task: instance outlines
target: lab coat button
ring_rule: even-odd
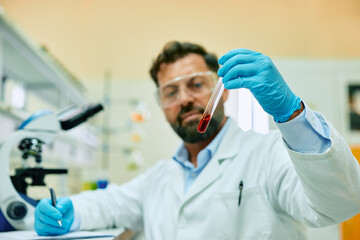
[[[186,225],[186,221],[184,219],[180,219],[178,223],[178,228],[181,229],[185,228]]]

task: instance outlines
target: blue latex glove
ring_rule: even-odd
[[[288,86],[279,72],[269,57],[257,52],[245,49],[234,49],[225,54],[219,60],[219,64],[223,66],[218,71],[218,75],[223,78],[223,82],[226,89],[246,88],[250,90],[264,110],[272,116],[276,122],[286,122],[296,110],[301,108],[301,99],[295,95]]]
[[[57,201],[56,208],[52,206],[51,199],[42,199],[37,205],[35,211],[35,219],[34,228],[38,235],[43,236],[48,236],[59,235],[64,234],[69,232],[72,224],[74,220],[74,210],[72,202],[69,197],[58,198]],[[57,220],[61,220],[62,226],[61,228]]]

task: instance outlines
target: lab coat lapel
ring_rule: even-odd
[[[184,174],[183,170],[180,165],[173,160],[171,160],[170,165],[170,169],[171,175],[170,180],[171,178],[170,185],[170,186],[173,191],[178,198],[182,199],[184,195],[184,188],[185,190],[184,181]]]
[[[210,185],[215,181],[221,176],[222,168],[221,164],[226,160],[232,159],[236,155],[237,151],[236,144],[238,144],[238,136],[240,129],[233,121],[227,132],[221,142],[218,149],[215,154],[210,161],[197,178],[189,189],[189,192],[185,196],[184,202],[188,200],[202,191]]]

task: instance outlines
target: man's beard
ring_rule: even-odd
[[[197,129],[200,120],[192,120],[188,122],[183,127],[181,116],[185,113],[193,110],[197,110],[201,113],[203,113],[205,109],[201,107],[191,106],[186,106],[181,109],[178,115],[175,123],[171,124],[171,126],[181,139],[185,142],[191,143],[195,143],[206,140],[214,136],[219,129],[222,123],[224,116],[224,108],[222,102],[220,102],[212,117],[210,122],[205,132],[200,134]]]

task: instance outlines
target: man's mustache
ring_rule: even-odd
[[[194,110],[198,110],[201,114],[202,113],[205,111],[205,108],[194,106],[189,105],[191,106],[186,106],[182,107],[177,117],[177,122],[180,124],[182,121],[181,116],[186,113]]]

